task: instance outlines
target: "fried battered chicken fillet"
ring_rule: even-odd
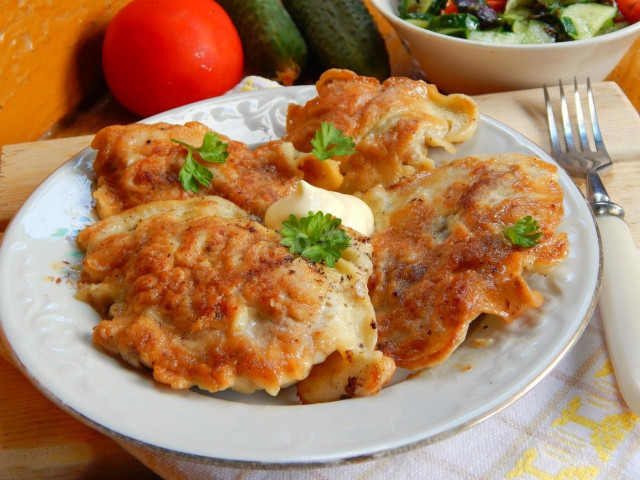
[[[280,243],[280,234],[249,219],[248,215],[232,203],[218,197],[202,197],[179,201],[164,201],[145,204],[110,217],[86,228],[78,235],[78,244],[86,253],[77,297],[92,305],[104,319],[94,329],[93,340],[107,351],[120,356],[133,365],[151,367],[155,379],[179,389],[194,386],[213,392],[229,388],[248,393],[261,388],[274,396],[281,388],[308,377],[313,365],[321,364],[335,351],[341,356],[373,355],[373,362],[380,362],[375,350],[377,335],[375,316],[367,291],[367,282],[372,270],[371,246],[367,238],[349,230],[353,242],[333,268],[311,263],[305,258],[292,256]],[[315,382],[316,387],[322,389],[322,383]]]
[[[454,151],[453,143],[462,142],[470,138],[475,131],[478,121],[478,110],[474,101],[468,96],[459,94],[446,95],[440,94],[434,85],[401,77],[391,77],[381,84],[374,78],[359,76],[348,70],[331,69],[322,74],[316,85],[318,96],[301,106],[291,104],[288,110],[285,140],[290,140],[298,151],[307,152],[312,150],[311,141],[323,121],[331,123],[354,141],[356,153],[326,161],[321,163],[332,162],[336,172],[332,177],[334,184],[324,188],[336,189],[345,193],[364,191],[378,184],[385,186],[391,185],[402,177],[434,168],[434,162],[427,157],[428,146],[441,146],[450,151]],[[308,170],[314,164],[309,161]]]
[[[179,180],[179,173],[187,154],[187,148],[172,141],[176,139],[197,147],[202,145],[204,134],[211,130],[199,122],[190,122],[184,125],[173,125],[162,123],[152,125],[138,124],[106,127],[95,136],[91,146],[98,151],[93,167],[97,177],[97,188],[94,193],[98,215],[104,218],[135,206],[154,201],[183,199],[205,195],[217,195],[225,198],[254,215],[262,218],[267,208],[274,202],[290,193],[304,173],[297,167],[300,160],[290,142],[276,141],[270,142],[252,151],[244,144],[220,135],[222,141],[228,144],[229,155],[225,163],[217,164],[201,161],[202,165],[212,171],[213,177],[210,187],[201,187],[197,194],[185,191]],[[197,153],[194,158],[199,161]]]
[[[362,199],[373,209],[375,220],[375,232],[371,238],[374,248],[374,272],[369,281],[369,290],[378,320],[378,348],[394,359],[397,365],[414,370],[442,363],[464,339],[470,322],[482,313],[498,315],[508,322],[530,309],[543,304],[543,295],[530,289],[523,277],[524,272],[548,273],[567,256],[569,247],[566,234],[553,234],[563,217],[563,192],[557,181],[557,168],[535,157],[512,154],[461,158],[435,170],[404,179],[389,188],[377,187],[362,195]],[[537,220],[543,233],[536,247],[524,248],[511,244],[501,232],[529,214]]]

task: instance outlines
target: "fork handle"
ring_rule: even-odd
[[[640,314],[639,310],[640,292],[640,256],[632,238],[629,226],[622,218],[612,215],[602,215],[597,217],[597,221],[601,236],[604,260],[601,291],[599,299],[599,308],[604,327],[609,353],[621,393],[629,407],[636,413],[640,414]]]

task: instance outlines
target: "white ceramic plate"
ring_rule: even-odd
[[[0,252],[0,316],[4,340],[25,374],[53,402],[100,431],[144,445],[205,461],[238,464],[331,464],[359,458],[369,458],[437,440],[483,420],[521,396],[547,373],[578,338],[593,310],[599,284],[600,245],[592,215],[575,184],[562,171],[559,179],[564,189],[566,218],[559,229],[569,235],[571,255],[552,275],[530,279],[547,299],[542,308],[525,315],[508,327],[487,318],[473,323],[468,339],[446,363],[407,380],[404,372],[377,396],[315,405],[297,405],[291,388],[274,398],[262,393],[247,395],[224,392],[213,395],[190,390],[176,391],[154,382],[148,372],[136,370],[92,346],[91,331],[100,318],[88,305],[74,299],[75,287],[72,280],[82,259],[74,244],[76,232],[92,221],[90,193],[94,152],[85,150],[54,172],[30,197],[8,227]],[[231,96],[200,102],[146,120],[180,123],[196,119],[233,138],[254,145],[283,135],[287,103],[302,103],[315,95],[314,87],[293,87]],[[483,116],[473,140],[460,147],[458,154],[518,152],[537,155],[552,163],[542,150],[510,128]],[[492,338],[492,345],[472,349],[471,339]]]

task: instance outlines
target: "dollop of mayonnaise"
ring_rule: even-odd
[[[283,221],[287,220],[291,214],[299,218],[308,216],[309,211],[329,213],[342,220],[342,224],[353,229],[366,236],[370,236],[374,229],[374,218],[371,210],[366,203],[354,196],[331,191],[315,187],[302,180],[298,184],[296,189],[286,197],[279,200],[269,207],[265,215],[265,225],[269,228],[280,230]]]

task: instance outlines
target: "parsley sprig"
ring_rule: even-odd
[[[526,216],[518,220],[514,225],[502,231],[512,244],[528,248],[535,246],[539,244],[538,240],[544,233],[538,230],[540,228],[537,221],[531,216]]]
[[[229,154],[227,150],[228,145],[221,141],[218,134],[211,132],[206,132],[204,136],[202,146],[196,147],[176,139],[172,139],[172,141],[188,148],[188,153],[184,163],[179,173],[179,179],[183,187],[187,191],[198,192],[201,185],[205,187],[209,186],[213,177],[212,172],[204,166],[194,160],[193,152],[197,152],[202,160],[208,162],[221,164],[225,162]]]
[[[311,141],[313,147],[312,153],[318,160],[323,161],[333,157],[350,155],[354,153],[355,144],[352,140],[352,137],[347,137],[331,123],[322,121],[320,130],[315,131],[315,136]]]
[[[334,267],[336,261],[341,258],[341,254],[349,245],[350,238],[343,229],[339,228],[341,224],[341,219],[332,217],[329,213],[325,214],[321,211],[315,212],[309,211],[308,216],[299,219],[292,215],[282,223],[281,231],[283,237],[281,244],[289,248],[292,253],[297,253],[315,263],[324,261],[327,266]]]

